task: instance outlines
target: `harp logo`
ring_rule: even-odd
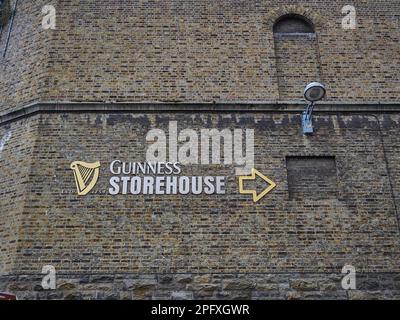
[[[82,196],[86,195],[93,189],[96,184],[99,177],[100,162],[90,163],[79,161],[74,161],[70,167],[73,171],[75,179],[78,195]]]

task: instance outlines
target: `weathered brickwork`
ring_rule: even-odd
[[[400,42],[398,1],[355,1],[358,26],[357,30],[343,30],[341,8],[347,1],[246,1],[242,0],[202,1],[179,0],[99,1],[51,0],[57,11],[57,30],[41,29],[42,7],[49,1],[19,1],[8,47],[3,58],[10,21],[0,35],[0,290],[16,293],[20,299],[323,299],[400,299],[400,106]],[[168,131],[169,121],[176,121],[179,129],[253,129],[255,141],[255,168],[273,180],[278,186],[261,201],[254,203],[249,195],[240,194],[234,165],[192,165],[182,167],[185,175],[219,175],[227,177],[227,193],[223,195],[108,195],[111,160],[142,162],[146,160],[146,132],[156,128]],[[306,136],[301,131],[302,91],[304,85],[313,79],[327,82],[327,104],[314,117],[315,135]],[[84,197],[77,196],[74,176],[70,166],[73,161],[101,162],[100,177],[94,189]],[[286,14],[302,15],[314,24],[315,36],[274,35],[273,26],[277,19]],[[357,272],[357,290],[344,291],[340,285],[342,267],[347,264],[355,265]],[[57,289],[48,291],[41,287],[43,265],[53,265],[57,272]],[[302,163],[289,168],[288,159],[302,159]],[[320,194],[307,196],[307,188],[319,189]],[[318,172],[326,173],[326,180],[318,176]],[[365,104],[375,112],[365,111]]]
[[[289,198],[301,198],[317,199],[338,198],[338,189],[337,174],[336,161],[335,157],[309,157],[286,157],[287,175],[287,179],[289,190]]]
[[[400,151],[400,137],[396,133],[399,127],[398,124],[399,124],[400,116],[399,115],[395,116],[383,116],[378,118],[380,122],[382,129],[382,141],[385,148],[386,159],[389,170],[390,181],[392,188],[393,192],[393,196],[395,200],[397,212],[399,213],[400,203],[400,168],[398,167]],[[399,227],[400,225],[400,215],[399,217]]]
[[[300,115],[251,113],[245,114],[164,113],[154,114],[61,113],[57,114],[41,114],[33,118],[38,127],[29,174],[29,180],[24,190],[25,196],[16,249],[10,274],[26,274],[25,281],[10,282],[8,289],[21,285],[33,285],[30,274],[40,274],[43,265],[52,264],[62,274],[69,274],[80,279],[95,274],[135,273],[139,276],[150,272],[156,275],[144,298],[172,296],[172,291],[186,291],[185,297],[201,294],[197,290],[210,292],[206,297],[224,297],[224,283],[207,282],[205,278],[220,274],[240,274],[247,282],[253,273],[269,274],[290,272],[277,290],[264,296],[252,287],[245,290],[239,282],[237,292],[228,290],[227,297],[301,298],[325,296],[321,287],[311,289],[316,294],[295,291],[292,282],[303,284],[304,277],[323,278],[328,274],[338,274],[345,263],[355,265],[360,273],[369,272],[376,277],[393,272],[393,286],[397,286],[400,256],[399,228],[392,193],[398,187],[389,181],[388,162],[391,172],[398,172],[398,163],[385,161],[391,148],[386,139],[383,149],[381,132],[398,131],[400,117],[387,115],[378,121],[374,116],[317,116],[315,124],[318,135],[303,137],[300,128]],[[145,161],[145,133],[152,128],[160,128],[168,131],[168,121],[177,120],[180,128],[239,128],[244,126],[255,129],[255,167],[277,182],[278,188],[261,202],[254,204],[248,196],[239,194],[232,166],[192,166],[183,169],[191,174],[221,174],[229,177],[227,196],[139,196],[101,194],[103,189],[107,189],[109,176],[107,165],[113,160]],[[337,198],[319,200],[302,198],[289,200],[286,156],[332,156],[336,157],[339,193]],[[70,163],[76,160],[104,162],[98,184],[90,195],[80,199],[76,194]],[[73,296],[60,296],[60,292],[26,293],[28,297],[93,297],[135,297],[135,290],[123,293],[110,281],[107,290],[96,286],[89,294],[79,285],[72,288]],[[154,279],[163,273],[205,274],[201,288],[173,286],[165,292]],[[338,289],[325,298],[351,298]],[[385,288],[379,298],[396,296],[396,290]],[[371,297],[369,290],[361,290],[356,298]],[[300,272],[296,281],[289,276]]]
[[[355,1],[358,28],[354,30],[343,30],[341,24],[342,15],[341,10],[346,1],[295,1],[248,1],[227,0],[219,1],[163,1],[82,1],[74,0],[52,1],[57,11],[57,30],[45,30],[41,29],[41,8],[47,1],[20,1],[6,58],[1,58],[0,80],[3,97],[0,102],[2,111],[36,100],[47,101],[223,101],[268,101],[282,99],[302,99],[301,88],[307,80],[315,77],[315,67],[306,67],[317,53],[320,70],[317,76],[329,86],[328,101],[390,101],[398,98],[400,91],[400,78],[397,69],[400,62],[399,16],[400,6],[399,1]],[[318,45],[300,46],[297,41],[275,46],[273,26],[277,18],[288,13],[302,14],[314,23]],[[291,75],[289,86],[280,88],[283,95],[279,97],[278,70]],[[283,62],[292,58],[280,54],[281,49],[294,54],[295,68]],[[4,48],[7,31],[2,32],[0,49]],[[312,48],[312,57],[307,53]],[[306,53],[301,61],[301,52]]]
[[[33,1],[19,1],[13,26],[11,32],[7,51],[6,48],[7,37],[11,24],[10,22],[1,30],[0,36],[0,114],[19,107],[34,101],[43,100],[46,89],[46,84],[45,80],[47,73],[48,63],[47,61],[50,51],[48,47],[51,42],[45,32],[41,27],[42,7],[48,2],[44,0],[37,0]],[[16,0],[12,0],[12,8],[15,1]]]
[[[295,100],[300,98],[304,90],[304,83],[309,83],[313,81],[321,81],[319,67],[318,44],[313,34],[289,36],[284,34],[279,35],[275,35],[276,71],[277,69],[279,92],[279,98],[283,100]]]
[[[0,274],[10,273],[14,271],[13,267],[16,257],[18,243],[19,231],[24,210],[25,200],[28,194],[26,189],[29,179],[29,171],[32,161],[31,157],[37,135],[36,119],[27,119],[16,123],[5,125],[0,127],[0,217]]]
[[[400,92],[399,75],[395,71],[400,59],[399,26],[398,16],[393,16],[393,12],[400,12],[399,2],[389,1],[378,9],[373,1],[357,3],[359,30],[347,31],[341,29],[341,9],[345,2],[301,1],[296,6],[288,6],[293,1],[162,1],[150,1],[140,1],[135,5],[120,0],[116,5],[100,2],[76,5],[76,1],[63,1],[59,5],[59,30],[55,32],[53,41],[58,44],[51,59],[56,61],[51,85],[53,89],[48,100],[153,101],[260,101],[279,99],[277,76],[277,62],[272,29],[275,21],[281,14],[293,12],[303,14],[315,23],[321,67],[321,79],[330,85],[329,100],[386,100],[397,98]],[[295,78],[314,77],[315,69],[299,70]],[[301,89],[294,87],[286,97],[301,99]],[[293,53],[297,48],[306,52],[311,49],[300,46],[288,51]]]

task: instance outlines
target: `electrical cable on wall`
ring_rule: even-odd
[[[18,1],[19,0],[15,0],[15,1],[12,13],[11,14],[11,20],[7,36],[7,38],[3,54],[3,58],[5,58],[9,43],[11,35],[11,33],[14,21],[15,18]]]

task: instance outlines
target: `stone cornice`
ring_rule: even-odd
[[[190,103],[170,102],[122,102],[124,103],[113,102],[35,102],[4,113],[0,115],[0,124],[11,122],[21,118],[25,118],[40,113],[90,113],[95,112],[104,113],[129,112],[140,113],[167,112],[202,112],[225,113],[265,112],[276,113],[301,113],[304,109],[306,102],[296,101],[276,101],[254,102],[250,101],[248,102],[218,102],[214,103],[194,102]],[[364,103],[352,102],[321,102],[317,104],[314,111],[316,114],[323,113],[400,113],[400,101],[398,102],[368,102]]]

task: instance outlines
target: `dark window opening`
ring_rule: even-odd
[[[297,34],[301,35],[308,34],[315,34],[314,25],[304,17],[297,15],[289,14],[291,15],[286,15],[278,19],[276,23],[274,24],[273,31],[275,35],[293,35]]]
[[[286,157],[287,173],[289,193],[289,199],[314,199],[318,200],[329,199],[336,199],[338,194],[337,181],[337,170],[335,157],[316,157],[312,156],[308,157],[295,157]]]

